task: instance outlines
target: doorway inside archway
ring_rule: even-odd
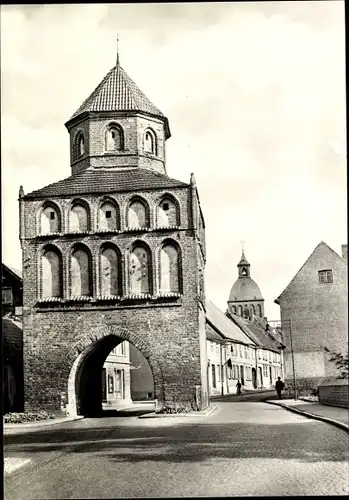
[[[254,368],[252,368],[252,384],[254,389],[258,388],[257,387],[257,382],[256,369]]]
[[[115,335],[108,335],[94,342],[81,353],[72,367],[69,378],[68,387],[69,413],[91,417],[107,416],[107,412],[111,410],[118,411],[127,407],[131,409],[133,405],[132,394],[132,371],[137,370],[142,378],[145,373],[148,383],[145,387],[148,401],[152,401],[154,397],[154,385],[152,371],[147,360],[137,348],[122,338]],[[132,362],[132,352],[137,354],[137,363]]]

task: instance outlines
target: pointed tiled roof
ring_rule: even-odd
[[[242,255],[240,261],[238,265],[240,266],[241,265],[250,265],[247,260],[245,256],[244,251],[242,251]]]
[[[165,188],[184,187],[189,185],[185,183],[171,178],[166,175],[162,174],[146,169],[136,167],[131,169],[109,170],[100,170],[96,169],[86,170],[79,174],[67,178],[27,194],[23,199],[41,198],[46,197],[65,196],[91,194],[133,191],[161,188]]]
[[[168,121],[164,115],[146,96],[139,88],[136,84],[128,75],[118,63],[107,74],[102,81],[87,99],[83,103],[73,115],[67,123],[75,118],[85,112],[98,112],[137,111],[157,116]]]
[[[265,330],[261,324],[255,318],[251,321],[243,318],[236,315],[233,315],[228,312],[227,311],[226,315],[230,320],[241,328],[244,332],[255,344],[264,349],[267,349],[275,352],[279,352],[282,345],[278,340],[273,340],[269,334]]]

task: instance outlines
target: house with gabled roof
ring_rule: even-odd
[[[284,290],[275,301],[280,307],[282,330],[286,347],[284,355],[285,359],[285,379],[291,381],[293,376],[291,344],[292,339],[294,357],[295,373],[299,387],[306,385],[316,386],[323,378],[334,377],[338,375],[337,369],[329,360],[330,356],[325,350],[344,353],[348,351],[348,292],[346,251],[347,245],[342,245],[342,257],[322,240],[315,248],[311,254]]]
[[[253,389],[254,385],[253,381],[255,377],[255,360],[256,344],[244,332],[239,326],[230,321],[222,311],[210,301],[206,299],[206,327],[208,370],[209,391],[210,395],[224,395],[236,393],[236,385],[239,380],[244,388],[249,389]]]

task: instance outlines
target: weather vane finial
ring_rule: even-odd
[[[244,241],[242,240],[241,239],[240,244],[241,242],[242,252],[244,252]]]
[[[117,32],[117,56],[116,65],[119,66],[119,35]]]

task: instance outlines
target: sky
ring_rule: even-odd
[[[120,64],[149,98],[169,119],[172,136],[167,142],[167,172],[170,177],[189,183],[190,173],[194,171],[206,226],[207,258],[205,278],[207,297],[225,312],[230,289],[237,278],[237,264],[241,256],[241,240],[251,267],[251,276],[260,287],[265,301],[265,312],[270,320],[279,319],[279,307],[274,302],[321,240],[340,254],[342,244],[347,242],[345,56],[344,1],[330,1],[189,3],[167,4],[89,4],[1,6],[1,130],[2,152],[2,262],[21,270],[21,252],[18,234],[18,190],[22,184],[26,193],[69,176],[69,136],[64,124],[115,64],[117,32],[120,39]]]

